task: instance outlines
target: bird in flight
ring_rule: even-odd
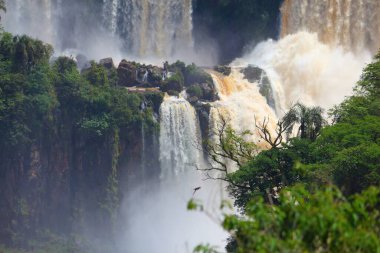
[[[197,187],[192,190],[194,190],[193,195],[194,196],[197,191],[201,189],[201,187]]]

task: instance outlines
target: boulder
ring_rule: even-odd
[[[197,112],[198,118],[199,118],[200,128],[203,141],[204,140],[208,139],[210,137],[209,133],[210,127],[209,125],[210,121],[209,122],[211,107],[210,105],[211,104],[198,102],[194,104],[194,107]],[[203,142],[204,145],[207,142]]]
[[[202,82],[201,87],[203,91],[203,95],[202,99],[208,101],[213,102],[217,100],[218,100],[218,98],[216,90],[214,84],[207,83],[203,83]]]
[[[160,68],[156,66],[151,66],[153,67],[148,68],[148,83],[152,86],[156,87],[160,86],[163,80],[163,69]]]
[[[146,69],[144,65],[143,67],[139,67],[137,70],[136,78],[138,82],[138,83],[142,84],[146,84],[148,81],[148,77],[149,71],[148,73],[147,67]]]
[[[190,99],[188,99],[190,103],[193,103],[194,97],[196,97],[198,101],[199,100],[210,102],[214,102],[214,101],[218,100],[218,98],[217,93],[213,84],[207,83],[203,83],[199,84],[194,84],[186,89],[189,98]]]
[[[276,107],[276,102],[274,98],[274,95],[272,87],[269,79],[265,71],[257,66],[249,65],[249,66],[241,71],[244,75],[244,76],[249,82],[258,84],[260,94],[265,97],[269,106],[271,106],[275,111]]]
[[[135,64],[131,62],[125,61],[127,60],[122,60],[119,65],[117,70],[118,78],[118,85],[121,86],[127,87],[131,87],[135,86],[139,84],[137,80],[137,68]]]
[[[231,67],[223,65],[218,65],[214,67],[214,70],[218,72],[224,74],[222,75],[229,76],[231,73]]]
[[[245,68],[241,71],[244,75],[245,79],[252,83],[259,83],[261,79],[261,77],[264,71],[260,68],[256,66],[250,65],[249,66]]]
[[[110,58],[105,58],[100,60],[99,63],[101,65],[107,69],[111,69],[115,68],[115,66],[112,58],[108,57]]]
[[[196,96],[191,96],[193,97],[188,98],[188,101],[192,104],[194,104],[198,102],[199,100],[200,99]]]

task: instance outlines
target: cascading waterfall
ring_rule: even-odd
[[[116,34],[118,19],[117,21],[118,8],[119,4],[119,0],[103,0],[103,18],[105,27],[109,29],[110,30],[112,34]]]
[[[201,141],[199,124],[195,110],[186,99],[166,96],[160,110],[160,163],[161,173],[160,177],[147,182],[140,182],[139,185],[149,185],[145,191],[137,189],[131,191],[126,202],[126,211],[131,218],[126,225],[127,230],[123,237],[125,244],[125,251],[133,253],[161,253],[192,252],[195,246],[205,242],[220,246],[220,250],[223,251],[224,241],[228,235],[222,229],[216,220],[220,218],[220,212],[219,207],[221,199],[224,199],[222,186],[212,181],[203,181],[203,176],[195,167],[204,168],[205,164],[201,148]],[[186,210],[187,203],[192,197],[201,200],[207,210],[214,215],[214,220],[199,212],[190,212]],[[193,192],[195,187],[202,187],[193,196]]]
[[[168,59],[174,57],[189,55],[193,48],[192,29],[192,0],[158,0],[154,1],[144,0],[104,0],[99,3],[89,3],[83,0],[67,0],[64,5],[61,4],[62,0],[6,0],[7,12],[4,18],[5,29],[14,33],[31,35],[52,44],[58,52],[63,52],[68,49],[84,53],[91,58],[96,58],[112,56],[119,58],[121,53],[137,59]],[[97,16],[100,11],[101,15]]]
[[[380,1],[376,0],[310,0],[306,1],[292,0],[285,0],[281,10],[282,12],[282,28],[281,33],[282,37],[302,31],[314,32],[318,34],[319,39],[324,43],[335,46],[338,45],[342,46],[346,49],[356,52],[360,52],[365,48],[375,54],[380,47]]]
[[[281,111],[285,111],[291,106],[298,102],[330,108],[343,100],[345,96],[350,95],[355,82],[359,80],[362,69],[371,58],[371,54],[377,50],[380,45],[380,2],[376,0],[360,0],[356,1],[346,0],[335,0],[321,1],[317,0],[301,1],[286,0],[282,7],[282,23],[281,32],[282,38],[278,41],[269,40],[261,43],[251,52],[233,62],[231,67],[240,67],[252,64],[264,69],[267,73],[273,88],[278,94],[276,103],[281,105]]]
[[[262,123],[264,119],[269,121],[268,124],[269,128],[274,130],[277,120],[277,116],[275,112],[268,104],[266,99],[259,91],[259,83],[251,83],[245,78],[241,72],[241,68],[233,68],[231,74],[227,77],[214,72],[210,72],[219,95],[220,100],[213,103],[210,115],[211,127],[217,127],[220,123],[221,118],[225,119],[238,133],[242,133],[247,130],[251,131],[251,136],[247,136],[250,141],[254,141],[260,145],[258,135],[256,131],[255,124],[258,124]],[[265,144],[263,142],[261,148],[265,148]]]
[[[275,128],[277,119],[293,104],[300,101],[310,105],[319,105],[327,108],[342,101],[345,95],[349,95],[354,84],[358,80],[363,67],[380,45],[380,0],[311,0],[305,1],[285,0],[282,9],[282,20],[281,39],[277,41],[270,40],[259,44],[253,51],[232,63],[232,74],[226,76],[210,71],[221,100],[211,103],[210,127],[215,129],[223,116],[237,132],[251,130],[253,140],[262,148],[266,148],[265,144],[260,142],[255,127],[255,120],[259,123],[266,119],[271,129]],[[197,243],[206,242],[212,245],[222,245],[226,235],[219,226],[203,214],[186,212],[186,203],[192,196],[194,187],[202,187],[195,197],[205,200],[205,204],[213,208],[220,203],[221,188],[210,181],[202,182],[202,174],[196,171],[196,167],[204,168],[207,164],[203,158],[199,124],[195,110],[184,98],[166,97],[160,108],[160,164],[148,170],[161,170],[160,177],[135,183],[145,189],[133,189],[126,193],[125,208],[128,218],[125,234],[121,234],[122,250],[133,253],[190,252]],[[8,10],[4,18],[5,28],[11,32],[24,33],[52,43],[59,52],[72,47],[86,53],[92,58],[106,57],[113,52],[120,54],[120,49],[132,56],[144,58],[152,57],[161,59],[186,55],[193,48],[192,31],[192,0],[103,0],[99,9],[83,0],[67,0],[68,4],[62,5],[63,0],[6,0]],[[260,84],[264,78],[255,83],[246,80],[240,70],[251,64],[259,67],[267,72],[275,102],[271,104],[260,92]],[[146,134],[142,125],[142,175],[149,174],[145,161],[147,145]],[[101,18],[89,19],[82,17],[81,7],[89,5],[85,13],[101,13]],[[146,81],[146,72],[141,80]],[[116,51],[104,51],[112,48]]]
[[[119,0],[118,11],[113,13],[117,16],[112,16],[111,20],[118,20],[117,25],[115,29],[115,33],[122,37],[126,46],[138,56],[142,57],[147,56],[151,57],[156,56],[161,57],[174,55],[187,50],[191,50],[193,45],[192,38],[192,19],[191,15],[192,9],[192,0],[159,0],[155,1],[141,0],[127,0],[121,1]],[[114,6],[116,1],[107,1]]]
[[[319,105],[325,108],[330,108],[335,104],[340,103],[346,96],[350,94],[355,83],[359,78],[363,67],[370,58],[368,53],[356,54],[346,51],[340,47],[336,47],[324,44],[319,41],[316,34],[304,32],[300,32],[295,34],[289,35],[278,41],[269,41],[261,43],[249,54],[240,59],[235,60],[231,66],[243,66],[249,64],[253,64],[258,66],[266,71],[280,101],[275,101],[281,105],[283,111],[298,102],[302,102],[308,105]]]
[[[160,132],[160,157],[161,177],[164,179],[184,173],[190,168],[197,168],[194,166],[199,166],[202,156],[201,148],[202,146],[202,141],[200,137],[199,123],[198,122],[195,110],[187,100],[183,98],[169,97],[162,104],[160,110],[161,123]]]

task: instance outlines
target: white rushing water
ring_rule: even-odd
[[[342,102],[344,98],[352,93],[352,88],[359,79],[363,68],[371,61],[371,56],[380,48],[380,0],[310,0],[306,1],[290,0],[285,0],[281,9],[282,18],[281,31],[281,37],[278,41],[270,40],[258,44],[255,49],[235,61],[230,65],[234,68],[240,68],[250,64],[258,66],[266,71],[270,79],[272,88],[276,94],[276,104],[280,105],[282,113],[290,107],[299,101],[308,105],[318,105],[326,109]]]
[[[231,66],[243,66],[249,64],[253,64],[258,66],[267,72],[273,87],[282,99],[277,103],[282,105],[283,111],[298,102],[302,102],[308,105],[318,105],[327,109],[340,102],[347,96],[351,94],[353,87],[360,77],[363,68],[370,60],[370,54],[366,51],[357,54],[344,50],[342,47],[329,45],[320,42],[316,34],[305,32],[298,32],[298,33],[287,36],[278,41],[270,40],[259,44],[253,51],[242,58],[234,61]]]
[[[210,128],[217,126],[223,116],[237,132],[252,131],[252,140],[258,143],[261,148],[255,129],[255,120],[261,122],[266,118],[273,130],[277,120],[289,107],[297,102],[302,102],[308,105],[319,105],[327,109],[340,102],[351,93],[352,88],[359,79],[363,68],[380,45],[380,0],[285,0],[282,9],[282,20],[281,37],[278,41],[270,40],[261,43],[253,50],[231,64],[232,73],[227,77],[215,72],[210,71],[221,100],[211,103]],[[214,181],[203,181],[203,176],[195,167],[205,168],[207,164],[203,157],[199,124],[195,110],[184,98],[166,97],[160,108],[159,164],[154,168],[161,171],[160,177],[138,181],[135,188],[126,193],[123,211],[127,213],[126,229],[118,243],[125,253],[161,253],[192,252],[194,246],[202,242],[220,246],[221,252],[227,236],[218,223],[218,207],[221,199],[226,197],[220,185]],[[64,0],[6,0],[8,11],[4,18],[5,28],[11,32],[28,34],[50,42],[60,50],[74,48],[96,58],[125,54],[138,59],[173,59],[178,57],[191,62],[194,58],[192,32],[192,0],[103,0],[100,10],[83,8],[85,1],[66,0],[71,4],[63,5]],[[259,90],[260,83],[250,83],[240,71],[249,65],[256,65],[267,72],[276,105],[271,107]],[[215,220],[201,213],[186,211],[186,205],[196,187],[201,187],[194,197],[202,200],[209,212],[216,214]],[[86,23],[83,18],[84,13],[97,12],[96,23]],[[143,131],[143,153],[147,149]],[[142,168],[146,168],[143,160]]]
[[[255,125],[262,123],[264,119],[269,121],[269,127],[274,130],[277,120],[277,116],[274,109],[270,107],[266,99],[259,91],[259,83],[252,83],[245,79],[240,68],[233,68],[231,74],[227,77],[214,72],[211,72],[220,100],[213,103],[210,115],[210,123],[211,127],[217,127],[220,123],[221,118],[224,118],[237,133],[242,133],[247,130],[251,131],[251,136],[247,136],[250,141],[258,142],[259,140]]]
[[[98,58],[110,56],[117,58],[127,54],[130,58],[142,60],[185,58],[193,56],[192,21],[192,0],[104,0],[98,3],[81,0],[40,0],[6,0],[7,11],[4,17],[4,25],[6,30],[18,34],[25,34],[51,43],[59,53],[67,51],[84,53],[91,58]]]
[[[203,174],[195,169],[197,165],[200,169],[205,166],[201,146],[200,130],[195,110],[184,98],[166,97],[160,108],[160,161],[161,175],[159,179],[154,179],[145,183],[148,187],[144,190],[137,188],[128,193],[128,198],[126,202],[126,211],[130,219],[126,226],[127,231],[124,236],[126,252],[135,253],[180,253],[193,252],[194,247],[201,243],[208,243],[219,246],[219,252],[224,252],[225,239],[229,236],[222,229],[220,225],[221,220],[219,207],[220,201],[226,197],[221,184],[214,181],[203,181]],[[187,203],[193,196],[195,187],[201,187],[194,195],[194,199],[201,200],[207,212],[211,213],[213,217],[209,217],[204,213],[187,211]]]
[[[187,100],[183,98],[169,97],[163,101],[160,110],[161,123],[160,132],[160,158],[161,176],[163,179],[177,176],[182,173],[185,173],[187,169],[194,169],[196,165],[200,164],[202,160],[202,141],[200,135],[199,124],[195,110]]]

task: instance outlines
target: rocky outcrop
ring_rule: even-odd
[[[118,79],[118,85],[121,86],[127,87],[131,87],[135,86],[139,84],[137,81],[137,67],[135,63],[129,62],[125,60],[122,60],[119,65],[117,69]]]
[[[198,116],[201,132],[202,140],[206,140],[209,139],[210,135],[209,130],[210,132],[210,126],[209,128],[210,120],[210,114],[211,106],[209,103],[205,103],[199,102],[194,104],[194,109],[195,107]]]
[[[105,59],[101,59],[99,62],[100,66],[101,65],[107,69],[115,69],[115,67],[114,62],[112,58],[103,58]]]
[[[249,65],[249,66],[240,71],[244,74],[245,79],[252,83],[257,83],[258,87],[259,87],[259,91],[266,99],[268,104],[275,110],[276,108],[276,104],[272,87],[269,79],[265,71],[257,66]]]
[[[213,83],[204,83],[198,84],[196,83],[187,88],[186,90],[188,97],[188,101],[193,104],[194,104],[199,101],[212,102],[216,101],[218,98],[217,93],[215,87]]]
[[[119,78],[118,85],[125,87],[131,87],[135,86],[140,87],[158,87],[162,85],[163,81],[163,69],[156,66],[140,64],[135,62],[131,62],[124,60],[122,60],[119,65],[117,69],[118,77]]]
[[[218,72],[224,74],[222,75],[229,76],[231,73],[231,67],[230,67],[223,65],[218,65],[214,67],[214,70]]]
[[[157,87],[161,85],[163,80],[163,75],[164,71],[163,69],[156,66],[152,66],[148,68],[148,78],[147,82],[152,86]]]

